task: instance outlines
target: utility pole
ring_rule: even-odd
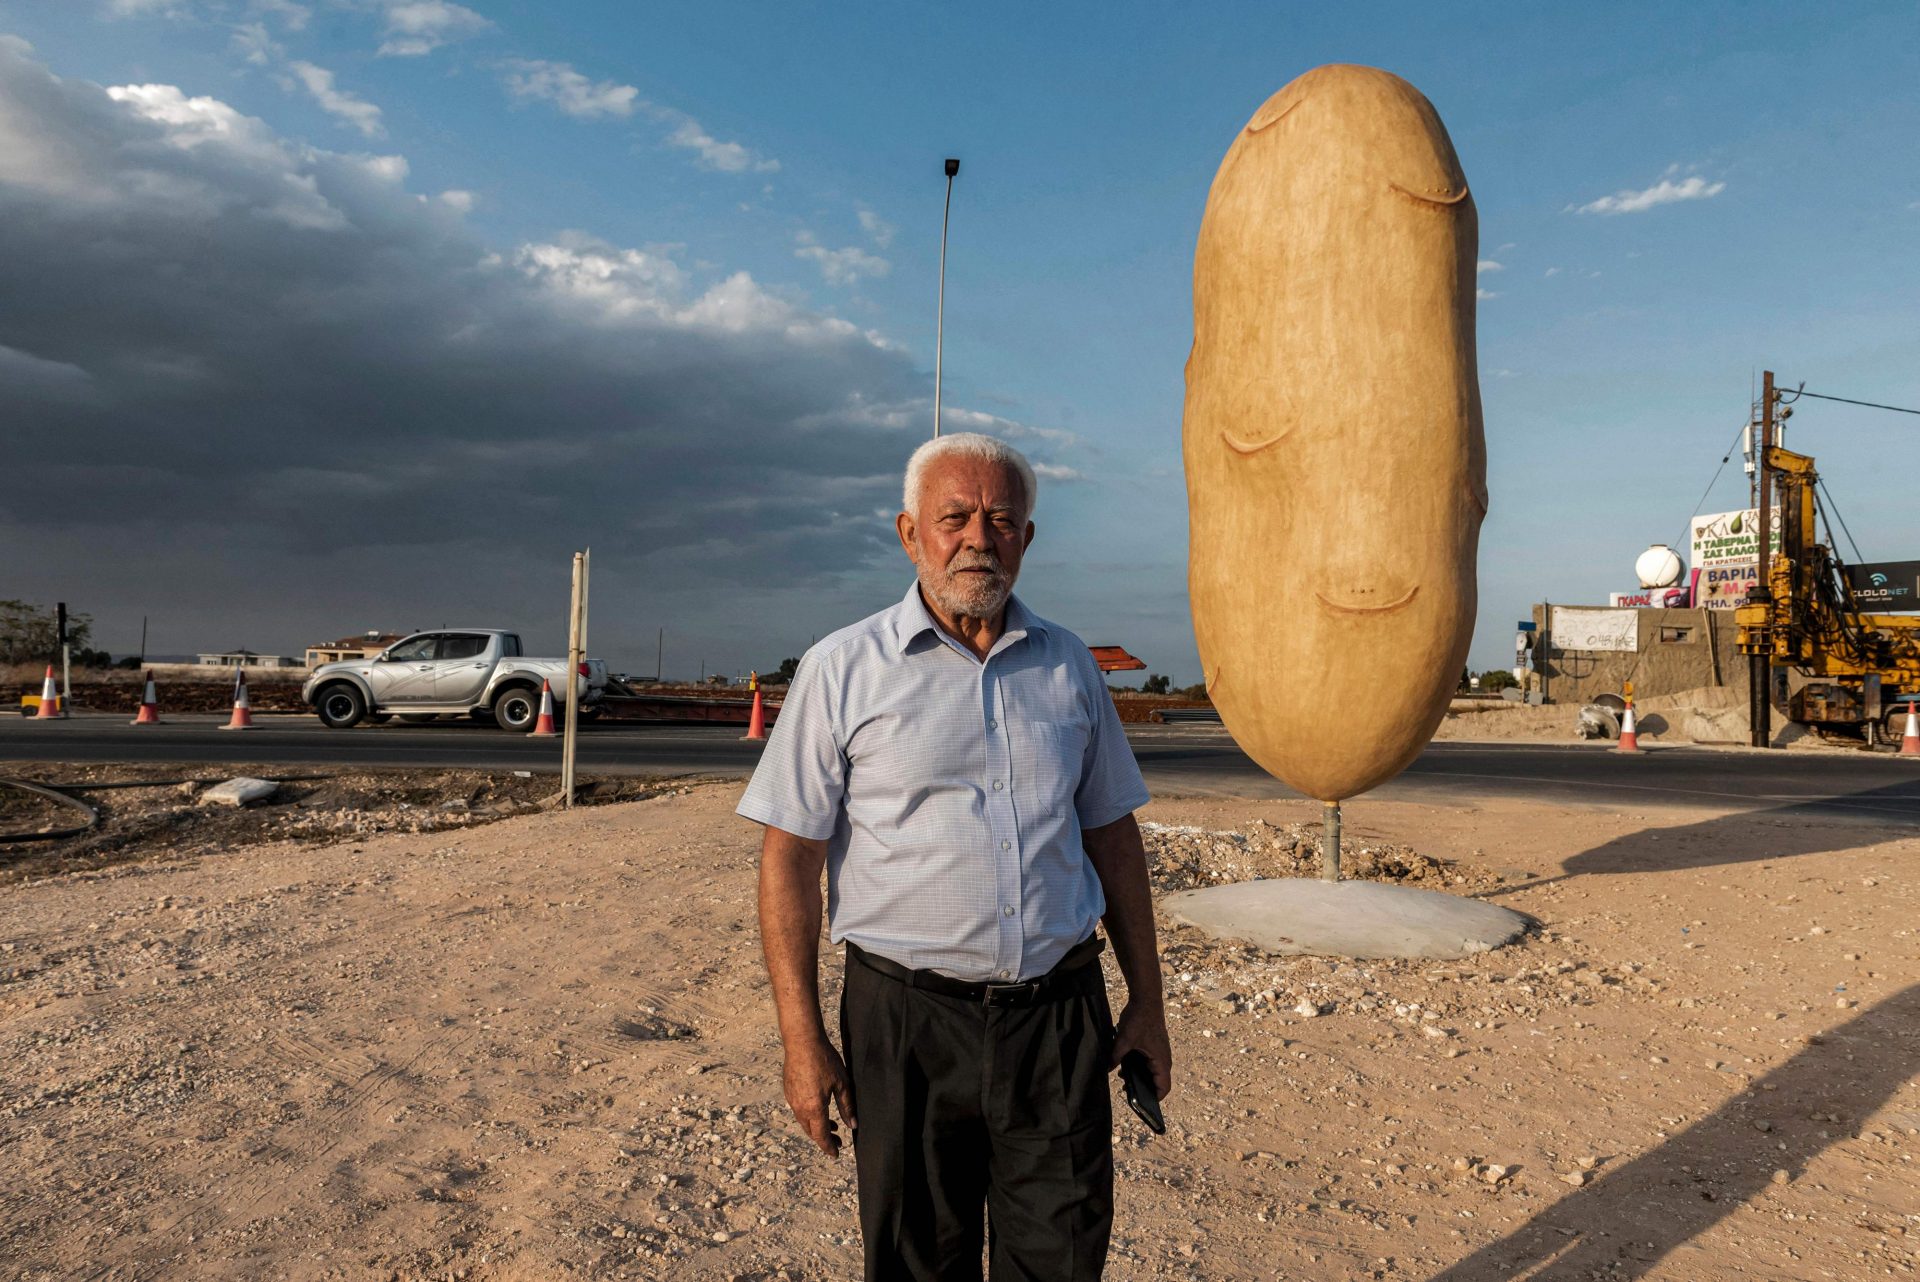
[[[1748,594],[1749,602],[1770,602],[1771,473],[1766,457],[1772,445],[1775,401],[1774,374],[1768,369],[1763,375],[1760,420],[1760,437],[1756,454],[1757,516],[1756,584]],[[1764,652],[1750,657],[1750,745],[1757,748],[1769,748],[1771,736],[1770,716],[1771,654]],[[1766,649],[1770,652],[1774,640],[1769,629]]]
[[[944,283],[947,247],[947,238],[953,182],[961,164],[957,158],[947,158],[944,163],[944,171],[947,178],[940,257],[936,333],[935,399],[933,436],[938,439],[941,429],[942,367],[944,308]]]
[[[656,685],[661,681],[662,673],[664,642],[664,627],[660,627],[657,639],[656,672]]]

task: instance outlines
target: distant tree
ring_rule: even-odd
[[[1463,670],[1458,689],[1462,691],[1469,690],[1472,686],[1472,678],[1470,668],[1463,666]]]
[[[1480,687],[1482,691],[1496,693],[1506,688],[1517,687],[1519,683],[1508,669],[1493,669],[1482,673],[1480,677]]]
[[[74,666],[85,668],[108,668],[114,665],[111,654],[105,651],[88,648],[76,648],[72,655],[72,662]]]
[[[138,655],[124,658],[111,666],[121,669],[140,670],[144,665],[144,659]]]
[[[1171,685],[1170,678],[1163,674],[1150,674],[1145,680],[1141,688],[1142,693],[1152,695],[1167,695],[1170,691]]]
[[[18,600],[0,600],[0,662],[48,662],[58,657],[57,612]],[[68,642],[79,655],[90,639],[91,617],[83,614],[68,614]]]
[[[766,678],[768,684],[791,684],[796,675],[799,661],[798,657],[789,657],[782,660],[776,671]]]
[[[1171,692],[1182,698],[1193,700],[1210,701],[1210,697],[1204,683],[1197,683]]]

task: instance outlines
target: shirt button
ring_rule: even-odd
[[[1010,840],[1003,840],[1001,843],[1001,850],[1010,850],[1011,846]]]
[[[1011,971],[1003,970],[998,973],[998,978],[1005,980],[1010,979]]]
[[[1015,909],[1012,905],[1003,906],[1003,915],[1010,917],[1015,914]]]
[[[1002,781],[996,780],[992,783],[993,790],[998,791],[1003,790],[1003,785]]]
[[[988,719],[987,726],[989,730],[997,729],[997,720],[993,719]]]

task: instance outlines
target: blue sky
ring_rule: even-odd
[[[359,628],[502,622],[557,643],[571,547],[596,547],[594,648],[620,668],[651,671],[655,627],[666,626],[668,675],[766,665],[900,594],[909,571],[887,547],[888,476],[927,429],[943,156],[960,155],[947,292],[946,399],[951,425],[981,424],[1030,450],[1048,473],[1022,596],[1093,643],[1121,642],[1183,684],[1199,676],[1186,614],[1179,436],[1192,248],[1211,175],[1239,126],[1269,94],[1312,65],[1349,60],[1392,69],[1427,93],[1451,131],[1481,212],[1480,351],[1493,503],[1482,541],[1476,669],[1508,663],[1512,626],[1535,600],[1604,601],[1648,542],[1675,542],[1740,422],[1760,368],[1834,394],[1920,405],[1920,14],[1909,4],[1540,6],[656,4],[394,0],[77,0],[0,4],[12,94],[0,99],[1,250],[0,359],[30,373],[0,388],[29,460],[61,469],[60,501],[0,496],[0,536],[14,546],[0,596],[61,597],[94,614],[108,649],[136,649],[140,615],[155,616],[155,652],[239,645],[282,651]],[[1814,453],[1868,559],[1920,557],[1913,502],[1898,490],[1915,419],[1803,402],[1788,442]],[[1745,505],[1736,458],[1704,510]],[[57,172],[67,163],[116,196],[110,213]],[[88,148],[35,148],[71,125]]]

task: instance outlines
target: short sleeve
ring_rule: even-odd
[[[1116,821],[1145,805],[1151,799],[1098,666],[1088,653],[1083,667],[1092,671],[1089,695],[1093,725],[1083,760],[1081,782],[1075,794],[1075,807],[1082,829],[1099,828]]]
[[[847,762],[835,729],[830,668],[811,650],[803,659],[775,719],[766,748],[736,811],[741,816],[809,840],[825,840],[834,833],[845,796]]]

